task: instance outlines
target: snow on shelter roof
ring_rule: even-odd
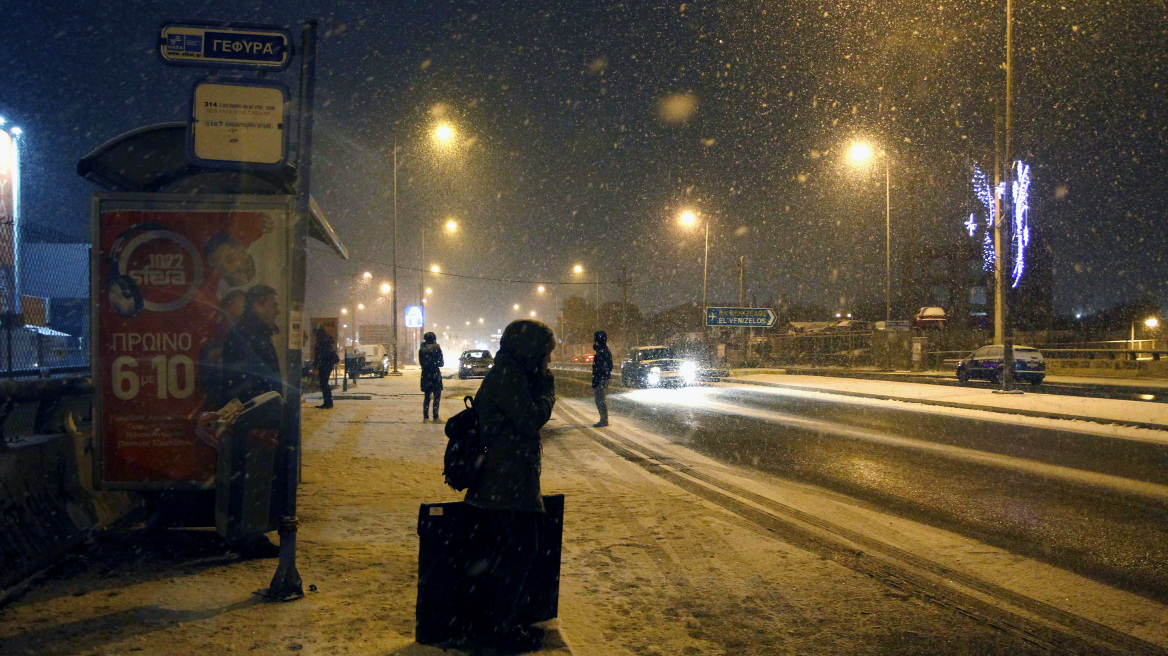
[[[186,153],[187,124],[183,122],[169,122],[142,127],[119,135],[99,146],[78,162],[77,171],[80,176],[109,191],[256,194],[294,194],[297,175],[296,167],[286,164],[275,170],[251,169],[244,170],[206,168],[190,162]],[[315,199],[310,197],[309,236],[329,246],[341,259],[349,259],[348,251],[327,220]]]

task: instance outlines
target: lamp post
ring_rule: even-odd
[[[599,317],[600,298],[599,277],[599,268],[595,273],[595,319],[594,319],[596,326],[595,330],[600,330]],[[585,269],[582,264],[578,264],[573,267],[573,273],[577,275],[585,275]]]
[[[702,301],[702,307],[701,322],[703,338],[703,344],[706,338],[707,330],[705,314],[707,305],[708,258],[709,234],[709,220],[701,222],[704,224],[704,247],[703,270]],[[699,219],[696,213],[691,210],[684,210],[678,218],[680,224],[687,228],[691,228],[696,225]]]
[[[393,354],[392,358],[393,368],[389,375],[402,375],[398,368],[398,335],[399,331],[398,308],[397,249],[398,201],[397,195],[398,185],[398,144],[395,136],[393,150],[393,236],[392,265],[393,269],[392,292],[393,332]],[[435,142],[444,145],[454,140],[455,133],[452,127],[444,123],[437,126],[432,135]]]
[[[1148,317],[1143,322],[1144,326],[1149,330],[1153,330],[1158,327],[1159,323],[1158,319],[1155,317]],[[1131,329],[1129,345],[1129,349],[1135,351],[1135,327],[1137,322],[1134,319],[1131,323]]]
[[[880,156],[883,161],[885,170],[886,228],[886,279],[885,283],[886,311],[885,322],[891,321],[891,259],[890,254],[891,248],[890,213],[890,164],[887,152],[882,152]],[[853,144],[849,152],[849,160],[853,166],[859,168],[876,155],[874,150],[868,143],[858,142]]]
[[[398,292],[399,288],[397,277],[397,236],[398,214],[397,184],[398,150],[397,141],[395,137],[393,152],[393,219],[392,274],[391,293],[393,320],[392,358],[393,368],[389,375],[398,376],[402,375],[398,368]]]

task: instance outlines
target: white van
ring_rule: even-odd
[[[377,344],[363,344],[355,347],[356,353],[363,357],[364,362],[357,375],[364,375],[368,374],[383,377],[387,375],[389,367],[389,357],[384,346]]]

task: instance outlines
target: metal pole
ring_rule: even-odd
[[[891,282],[891,259],[890,255],[891,245],[890,218],[890,168],[887,153],[884,158],[886,169],[886,290],[886,327],[889,320],[890,322],[891,308],[890,292]]]
[[[419,305],[423,307],[423,316],[426,317],[425,286],[425,276],[426,272],[425,255],[425,226],[423,221],[420,235],[421,237],[421,247],[420,252],[421,256],[420,263],[419,301]],[[424,332],[424,327],[425,323],[423,321],[423,328],[419,331],[415,331],[419,340],[415,343],[414,348],[420,350],[421,346],[421,336]]]
[[[600,298],[599,275],[599,269],[598,266],[595,272],[595,312],[596,316],[595,318],[596,330],[601,330],[599,319]]]
[[[297,487],[299,468],[302,351],[298,349],[288,349],[286,361],[289,383],[286,387],[283,439],[285,450],[285,495],[282,521],[279,528],[280,540],[278,567],[264,596],[274,599],[286,601],[304,597],[303,584],[296,567],[296,551],[298,520],[296,513]],[[293,238],[290,293],[290,310],[302,311],[306,284],[306,265],[307,225],[310,218],[310,184],[316,54],[316,21],[307,21],[303,24],[302,35],[303,51],[301,65],[299,104],[297,207]]]
[[[708,263],[709,223],[707,219],[705,222],[705,245],[704,254],[703,275],[702,308],[701,321],[703,337],[703,346],[708,334],[706,316],[707,298]]]
[[[1006,88],[1005,131],[1003,154],[1003,165],[1008,173],[1006,177],[1006,188],[1010,189],[1009,183],[1013,175],[1013,169],[1011,149],[1012,133],[1013,78],[1012,34],[1013,30],[1012,10],[1013,0],[1006,0]],[[1001,256],[996,270],[1001,312],[1003,360],[1002,391],[1013,391],[1013,378],[1015,364],[1013,354],[1013,340],[1008,318],[1009,308],[1002,272],[1005,266],[1001,259],[1009,256],[1010,249],[1003,243],[1000,249]],[[1004,217],[999,215],[999,224]],[[1007,229],[1007,239],[1011,231]]]
[[[398,366],[398,298],[399,289],[397,275],[397,236],[398,214],[397,183],[397,142],[395,136],[393,150],[393,235],[392,258],[392,293],[393,331],[393,353],[392,360],[393,368],[391,375],[401,375]]]

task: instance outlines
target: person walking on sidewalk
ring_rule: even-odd
[[[483,510],[486,532],[483,539],[488,549],[488,566],[478,602],[485,614],[473,637],[476,641],[507,651],[537,650],[544,642],[543,630],[518,624],[518,611],[526,580],[538,551],[538,518],[544,511],[540,486],[541,460],[540,430],[550,418],[555,401],[554,379],[548,368],[550,355],[555,346],[552,330],[540,321],[518,320],[507,326],[503,333],[494,363],[475,397],[480,433],[487,450],[480,481],[468,489],[465,502]]]
[[[608,425],[608,416],[606,400],[606,390],[610,380],[613,366],[612,354],[607,345],[607,332],[597,330],[594,334],[594,358],[592,366],[592,387],[595,401],[600,418],[594,427],[603,427]]]
[[[430,410],[431,394],[433,397],[433,417],[434,421],[439,421],[439,407],[443,383],[440,369],[444,364],[442,351],[436,340],[436,335],[432,332],[426,332],[423,337],[423,342],[418,354],[418,360],[421,367],[421,390],[424,394],[423,411],[424,421],[430,418]]]
[[[323,403],[317,408],[326,409],[333,407],[333,402],[331,388],[329,382],[333,368],[339,360],[337,353],[337,343],[322,326],[316,326],[314,333],[314,365],[317,370],[319,385],[322,393]]]

